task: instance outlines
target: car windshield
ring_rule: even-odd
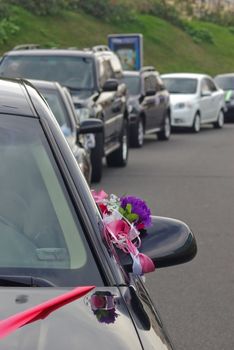
[[[36,118],[6,116],[0,115],[0,122],[0,191],[1,195],[0,200],[0,275],[29,276],[44,278],[58,286],[69,286],[91,284],[103,284],[98,268],[85,237],[82,227],[73,207],[64,183],[39,122]]]
[[[176,94],[195,94],[197,90],[197,86],[198,82],[197,79],[185,78],[165,77],[164,79],[162,76],[162,79],[169,93]]]
[[[34,79],[52,81],[57,81],[62,85],[79,90],[93,90],[95,85],[93,70],[93,59],[88,57],[71,56],[49,55],[21,55],[17,56],[6,56],[1,63],[0,68],[0,76],[13,78],[15,77],[20,78]]]
[[[123,83],[125,83],[130,94],[131,95],[136,95],[140,94],[140,77],[138,76],[128,75],[124,75],[122,79]]]
[[[58,91],[50,89],[38,88],[37,88],[46,100],[53,113],[57,120],[65,136],[69,136],[72,132],[71,130],[71,126],[67,109],[66,108]]]
[[[226,90],[234,90],[234,76],[227,77],[223,77],[219,76],[221,77],[217,77],[216,76],[215,81],[221,89]]]

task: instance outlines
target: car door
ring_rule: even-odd
[[[105,136],[105,146],[106,146],[110,145],[113,141],[115,137],[116,134],[115,123],[113,107],[113,102],[115,94],[115,92],[100,91],[100,94],[98,98],[97,103],[101,105],[102,107],[102,116],[104,124]],[[98,59],[99,72],[100,88],[102,89],[103,86],[105,82],[113,76],[113,74],[110,63],[109,61],[104,58],[106,57],[99,56]]]
[[[146,132],[157,127],[157,117],[160,113],[159,108],[159,101],[156,95],[156,84],[155,77],[151,74],[147,74],[144,78],[144,83],[143,81],[144,89],[144,99],[142,105],[145,116],[145,126]]]
[[[141,277],[131,276],[131,282],[128,288],[121,288],[123,296],[125,300],[139,336],[143,345],[143,349],[164,349],[171,350],[173,349],[172,344],[164,328],[158,312],[154,306],[152,301],[145,287]]]
[[[201,118],[201,122],[203,122],[204,123],[209,121],[212,117],[212,113],[213,107],[211,106],[212,102],[212,93],[209,86],[208,82],[206,78],[203,78],[201,82],[200,89],[200,94],[199,92],[200,98],[200,102]]]
[[[158,102],[157,108],[158,112],[156,120],[156,125],[157,127],[161,127],[163,125],[164,119],[166,112],[168,100],[168,94],[159,75],[157,75],[156,77],[155,75],[156,83],[156,94],[157,104]]]
[[[208,85],[211,92],[212,97],[211,98],[211,110],[210,121],[216,121],[219,112],[220,106],[221,96],[219,91],[212,80],[213,79],[207,78],[206,77],[207,85]]]

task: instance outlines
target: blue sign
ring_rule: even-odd
[[[121,34],[119,35],[115,34],[108,36],[108,45],[110,49],[116,53],[120,60],[123,68],[123,70],[134,70],[132,71],[140,70],[143,64],[143,40],[141,34]]]

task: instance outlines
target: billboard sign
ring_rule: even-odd
[[[140,70],[143,64],[143,39],[142,34],[114,34],[108,36],[108,45],[110,49],[116,53],[120,60],[124,70],[134,70],[132,71]]]

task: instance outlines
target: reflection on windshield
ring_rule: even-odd
[[[197,79],[183,78],[162,78],[163,81],[169,93],[180,94],[195,94],[197,90]]]
[[[122,80],[126,85],[130,95],[138,95],[140,92],[140,80],[139,76],[124,76]]]
[[[4,59],[0,67],[0,76],[8,77],[12,78],[16,77],[51,81],[57,81],[63,85],[68,86],[72,88],[84,90],[94,89],[95,81],[94,83],[93,64],[93,60],[90,58],[75,56],[50,56],[52,55],[44,56],[37,55],[33,56],[24,55],[20,56],[9,56]]]
[[[234,77],[217,77],[216,79],[215,77],[215,82],[218,84],[221,89],[226,90],[234,90]]]

